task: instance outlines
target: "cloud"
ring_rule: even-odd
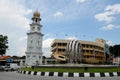
[[[120,13],[120,4],[115,4],[113,5],[109,5],[105,8],[103,13],[96,14],[94,17],[99,21],[104,21],[108,23],[112,22],[115,18],[115,15],[119,13]]]
[[[67,37],[66,39],[71,40],[77,40],[77,37],[75,36],[71,37]]]
[[[48,38],[44,40],[43,41],[43,55],[44,55],[48,57],[50,57],[51,53],[52,55],[51,50],[51,43],[53,42],[54,38]]]
[[[29,19],[28,20],[25,16],[29,14],[30,12],[31,14],[31,10],[26,8],[20,4],[19,5],[19,0],[14,1],[16,0],[13,1],[13,2],[9,0],[1,0],[0,7],[0,14],[1,12],[0,19],[1,17],[0,21],[4,23],[2,23],[3,25],[7,23],[11,28],[12,26],[15,27],[24,28],[28,27]]]
[[[44,40],[43,41],[43,48],[47,48],[51,46],[51,44],[54,39],[55,38],[48,38]]]
[[[105,9],[105,11],[109,11],[115,13],[113,14],[120,13],[120,4],[116,4],[114,5],[108,5]]]
[[[120,26],[117,26],[110,24],[106,26],[104,26],[101,28],[99,29],[106,30],[110,30],[118,28],[120,28]]]
[[[21,46],[18,50],[19,51],[16,51],[14,55],[20,56],[24,56],[26,51],[26,47]]]
[[[86,0],[76,0],[77,3],[82,3],[86,2]]]
[[[110,46],[114,45],[113,44],[113,42],[111,41],[106,41],[106,43]]]
[[[22,37],[18,40],[20,41],[27,40],[27,36],[23,36],[25,37]]]
[[[28,29],[30,21],[31,20],[26,17],[33,11],[30,9],[29,9],[21,3],[21,0],[1,0],[0,5],[0,29],[1,27],[0,31],[0,35],[1,34],[8,36],[9,49],[6,54],[9,55],[18,55],[20,56],[25,55],[26,44],[25,41],[26,43],[25,37],[22,37],[23,36],[27,36],[26,33]],[[22,38],[20,38],[21,36]]]
[[[108,23],[112,22],[114,18],[113,16],[110,16],[114,13],[110,12],[103,12],[105,13],[96,14],[95,17],[98,21],[104,21]]]
[[[63,13],[59,11],[54,14],[55,17],[62,16],[63,16]]]

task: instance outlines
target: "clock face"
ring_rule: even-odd
[[[34,28],[36,27],[32,27],[32,30],[36,29]]]

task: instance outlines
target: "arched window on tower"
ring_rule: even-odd
[[[39,45],[39,40],[38,43]]]
[[[37,27],[38,32],[40,29],[40,27]]]
[[[31,45],[33,43],[32,39],[31,41]]]
[[[37,17],[35,21],[37,22],[37,20],[38,22]]]

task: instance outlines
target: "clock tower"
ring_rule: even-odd
[[[40,13],[37,11],[35,11],[32,18],[32,23],[30,25],[30,29],[28,33],[27,34],[27,44],[26,59],[26,65],[30,65],[30,66],[34,65],[38,65],[42,64],[42,53],[43,55],[42,50],[42,38],[43,34],[41,33],[41,29],[42,25],[40,24],[41,18],[40,17]]]

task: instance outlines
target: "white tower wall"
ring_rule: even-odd
[[[26,65],[32,66],[33,65],[38,65],[42,64],[42,53],[43,55],[42,50],[42,38],[43,34],[41,33],[41,29],[42,25],[40,25],[40,19],[41,21],[40,16],[40,15],[38,11],[36,11],[33,15],[32,21],[33,21],[31,25],[30,23],[30,29],[28,33],[27,34],[27,38],[28,36],[27,40],[27,44],[26,59]]]

